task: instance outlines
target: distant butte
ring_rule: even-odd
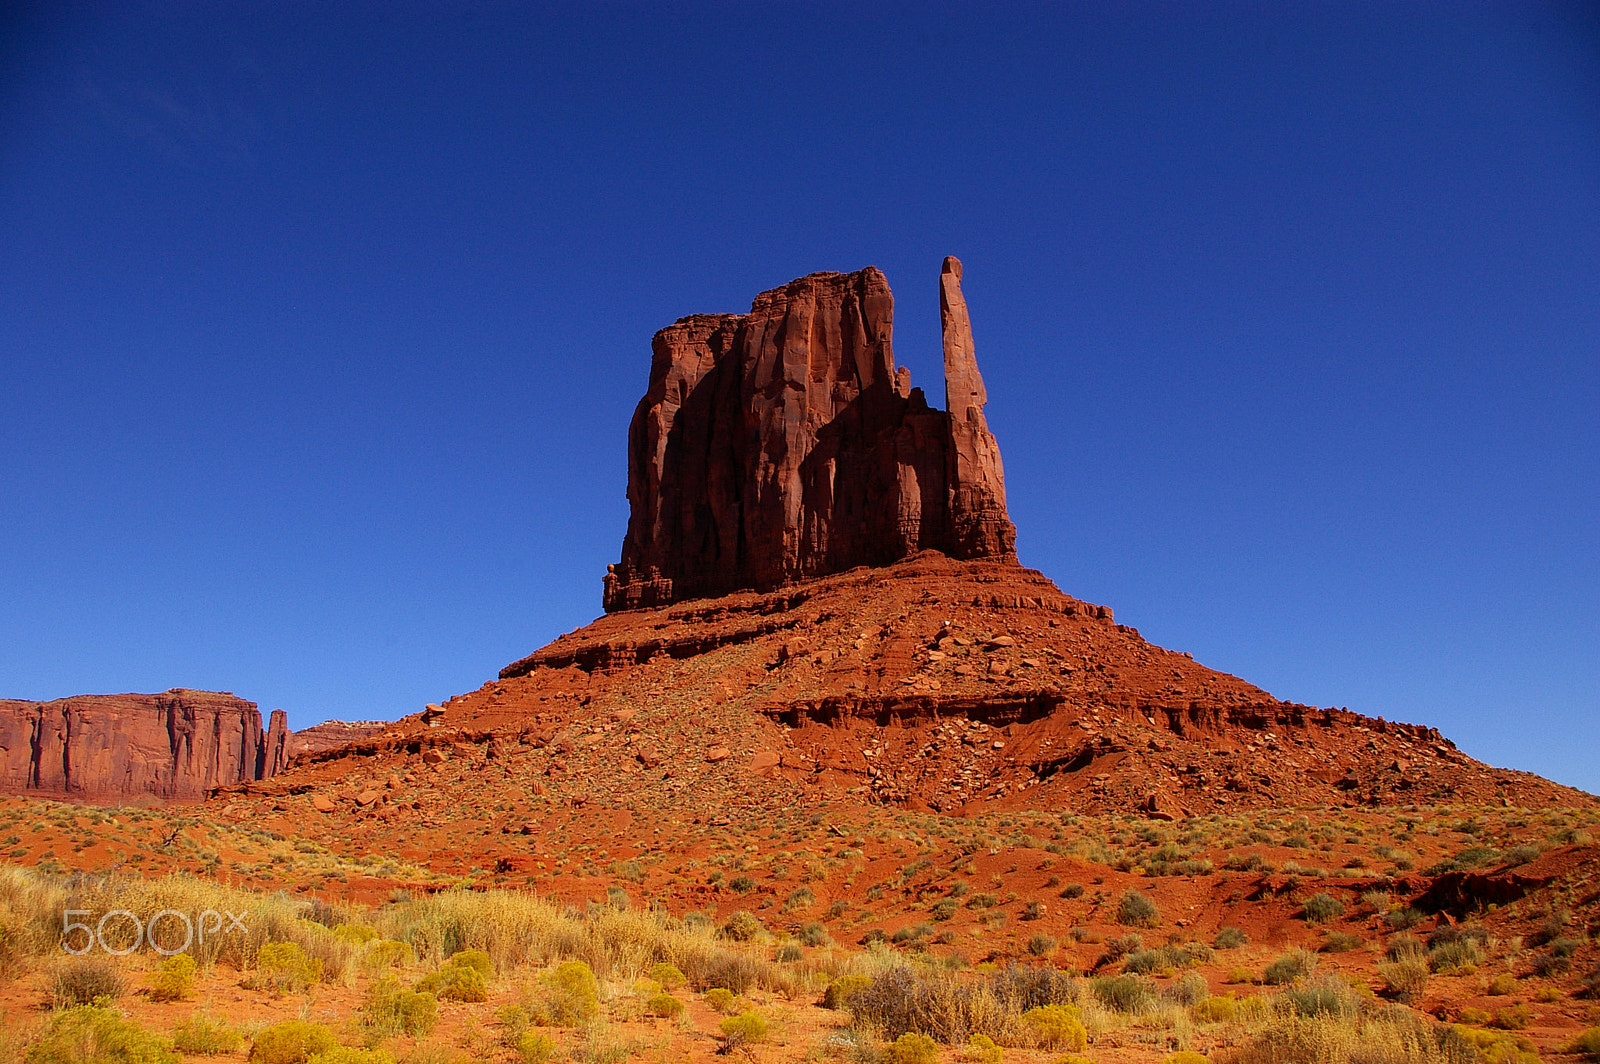
[[[748,315],[692,315],[655,334],[649,386],[632,419],[628,439],[629,522],[620,560],[605,576],[603,601],[606,612],[656,606],[748,589],[767,590],[861,566],[884,566],[930,549],[960,560],[1015,561],[1015,530],[1007,516],[1001,455],[984,417],[986,393],[977,364],[958,260],[950,256],[942,264],[940,295],[947,411],[932,409],[892,354],[894,300],[884,275],[873,266],[851,273],[817,272],[756,296]]]

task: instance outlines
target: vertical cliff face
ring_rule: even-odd
[[[882,273],[872,266],[851,274],[817,273],[757,296],[748,315],[698,315],[681,319],[655,336],[650,383],[629,427],[629,521],[621,561],[606,574],[604,600],[606,611],[656,605],[745,588],[767,588],[864,565],[884,565],[926,548],[963,558],[1014,559],[1014,529],[1006,516],[1000,454],[983,416],[984,394],[960,283],[960,263],[950,258],[941,279],[948,413],[931,408],[892,355],[893,297]]]
[[[211,787],[272,776],[287,763],[290,735],[283,710],[274,710],[265,731],[257,705],[228,694],[178,689],[161,694],[80,696],[42,703],[0,699],[0,793],[39,792],[97,798],[144,795],[180,799],[198,799]]]

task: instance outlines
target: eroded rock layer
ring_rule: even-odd
[[[256,704],[229,694],[175,688],[160,694],[86,695],[45,702],[0,700],[0,792],[58,794],[100,799],[146,795],[170,799],[200,799],[213,787],[272,777],[287,763],[290,734],[285,713],[275,709],[265,730]]]
[[[873,266],[848,274],[818,272],[757,296],[748,315],[694,315],[656,333],[649,387],[629,426],[629,520],[620,561],[605,576],[604,606],[607,612],[666,604],[743,589],[768,589],[861,566],[883,566],[930,548],[959,559],[1014,560],[1015,531],[1006,515],[1001,456],[983,415],[986,394],[976,361],[958,260],[948,258],[940,278],[947,412],[931,408],[892,355],[893,298],[884,275]]]

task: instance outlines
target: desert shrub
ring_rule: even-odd
[[[1224,1023],[1234,1021],[1238,1011],[1238,1003],[1234,994],[1230,991],[1227,995],[1211,996],[1195,1005],[1194,1018],[1203,1023]]]
[[[543,991],[535,1009],[535,1021],[541,1026],[571,1026],[592,1018],[599,1013],[598,981],[589,966],[580,960],[565,961],[541,977]]]
[[[1027,948],[1030,954],[1037,957],[1046,957],[1057,948],[1057,940],[1049,935],[1040,933],[1031,935],[1027,943]]]
[[[432,995],[440,999],[467,1002],[481,1002],[487,1000],[487,980],[492,970],[492,963],[487,953],[473,948],[455,953],[437,970],[422,978],[416,985],[416,991]]]
[[[1421,922],[1424,918],[1424,914],[1413,908],[1406,906],[1391,911],[1385,916],[1384,920],[1391,929],[1398,931],[1408,930]]]
[[[671,963],[662,962],[654,965],[649,969],[648,976],[664,989],[670,991],[675,990],[683,986],[687,980],[683,972]]]
[[[753,914],[743,910],[739,910],[730,915],[719,931],[719,936],[735,942],[747,942],[752,940],[761,932],[761,924]]]
[[[1412,959],[1422,959],[1426,957],[1427,951],[1426,947],[1420,939],[1409,933],[1401,933],[1391,937],[1387,944],[1385,953],[1386,959],[1393,961]]]
[[[1278,995],[1279,1001],[1297,1015],[1303,1017],[1323,1015],[1337,1017],[1354,1015],[1359,1011],[1360,1003],[1350,985],[1336,978],[1323,977],[1311,981],[1302,986],[1287,988]]]
[[[872,978],[864,975],[842,975],[830,982],[824,992],[821,1003],[822,1007],[835,1010],[848,1008],[852,999],[857,992],[872,984]]]
[[[394,1057],[384,1048],[360,1048],[337,1045],[330,1050],[311,1054],[307,1059],[307,1064],[395,1064]]]
[[[323,969],[322,961],[310,957],[300,945],[294,942],[270,942],[261,946],[256,958],[257,972],[253,982],[254,987],[275,995],[300,992],[321,980]]]
[[[1518,984],[1516,978],[1509,973],[1501,973],[1493,978],[1488,985],[1487,992],[1490,996],[1504,996],[1517,992]]]
[[[379,969],[405,966],[415,962],[415,953],[410,943],[389,939],[373,941],[366,951],[364,958],[365,965],[371,969]]]
[[[1143,938],[1135,932],[1119,936],[1115,936],[1106,942],[1101,956],[1096,963],[1097,968],[1114,963],[1124,957],[1143,949]]]
[[[520,1035],[515,1046],[519,1058],[526,1064],[542,1064],[553,1059],[557,1051],[556,1043],[548,1035],[541,1032],[528,1031]]]
[[[1429,966],[1421,959],[1410,957],[1403,959],[1378,963],[1376,971],[1388,991],[1402,1001],[1409,1002],[1421,996],[1429,976]]]
[[[1390,902],[1390,895],[1387,891],[1379,890],[1371,890],[1360,893],[1359,900],[1361,904],[1376,912],[1382,912],[1388,909]]]
[[[1288,984],[1311,974],[1317,966],[1317,957],[1304,949],[1296,948],[1290,950],[1269,964],[1264,971],[1262,978],[1264,983],[1275,986]]]
[[[26,1064],[178,1064],[179,1057],[163,1045],[159,1039],[134,1021],[125,1019],[110,1009],[89,1005],[78,1005],[58,1011],[52,1016],[44,1029],[22,1057]]]
[[[305,1064],[311,1055],[328,1053],[335,1049],[337,1043],[331,1031],[324,1025],[297,1019],[283,1021],[263,1029],[253,1038],[249,1058],[250,1064]]]
[[[1003,1064],[1003,1051],[989,1036],[979,1033],[974,1033],[962,1048],[960,1059],[967,1064]]]
[[[1032,1008],[1022,1014],[1021,1022],[1031,1041],[1044,1048],[1080,1051],[1087,1045],[1087,1033],[1075,1005],[1054,1004]]]
[[[1496,1010],[1489,1021],[1490,1025],[1503,1030],[1524,1030],[1532,1023],[1533,1013],[1530,1007],[1525,1004],[1517,1004]]]
[[[1205,978],[1197,972],[1190,971],[1185,973],[1161,992],[1164,999],[1183,1006],[1192,1006],[1204,1001],[1210,994],[1209,984]]]
[[[1325,937],[1319,948],[1322,952],[1334,953],[1347,952],[1359,948],[1363,942],[1359,936],[1347,932],[1331,931]]]
[[[1075,979],[1063,972],[1047,967],[1025,967],[1012,965],[993,973],[989,980],[988,993],[1011,1012],[1020,1013],[1034,1007],[1074,1003],[1077,997],[1078,987]]]
[[[375,929],[363,924],[346,924],[337,925],[331,929],[335,938],[353,945],[364,945],[378,938],[378,934]]]
[[[122,996],[126,987],[124,977],[114,962],[108,958],[89,957],[66,962],[56,972],[51,982],[51,994],[55,1007],[60,1008],[110,1002]]]
[[[720,1013],[729,1014],[737,1011],[740,1000],[737,995],[727,988],[717,987],[706,991],[703,996],[708,1006]]]
[[[1306,899],[1302,905],[1302,914],[1308,923],[1323,923],[1343,915],[1345,911],[1344,903],[1325,892],[1318,892]]]
[[[166,958],[158,965],[150,992],[151,1000],[167,1002],[182,1000],[192,992],[197,963],[191,955],[181,953]]]
[[[1504,854],[1505,863],[1512,866],[1525,864],[1539,857],[1542,851],[1538,847],[1533,845],[1524,844],[1513,847]]]
[[[500,1028],[499,1040],[503,1045],[515,1049],[523,1035],[533,1026],[533,1013],[522,1004],[513,1003],[502,1006],[496,1011],[495,1016]]]
[[[798,936],[799,940],[803,945],[814,948],[829,945],[832,941],[824,924],[817,921],[812,921],[805,924]]]
[[[1164,1058],[1163,1064],[1209,1064],[1209,1059],[1203,1054],[1197,1052],[1184,1050],[1175,1052]]]
[[[1125,974],[1117,976],[1101,976],[1090,980],[1089,989],[1096,999],[1106,1007],[1122,1013],[1138,1013],[1146,1010],[1155,1003],[1155,989],[1150,980],[1141,976]]]
[[[1032,921],[1040,919],[1046,914],[1046,908],[1042,902],[1037,900],[1032,900],[1027,903],[1020,915],[1020,919],[1024,921]]]
[[[1220,929],[1214,941],[1214,947],[1221,950],[1237,949],[1247,944],[1249,940],[1247,934],[1237,927],[1225,927]]]
[[[1428,951],[1428,963],[1430,970],[1436,973],[1448,973],[1475,966],[1483,961],[1483,955],[1476,940],[1467,937],[1439,943]]]
[[[1600,1027],[1591,1027],[1581,1033],[1567,1046],[1566,1052],[1585,1055],[1592,1060],[1600,1061]]]
[[[937,1045],[932,1039],[922,1034],[907,1031],[885,1048],[884,1057],[886,1064],[938,1064],[939,1052]]]
[[[774,956],[775,961],[779,963],[793,963],[803,959],[804,953],[800,946],[793,943],[788,943],[779,947]]]
[[[768,1026],[765,1019],[757,1012],[750,1010],[733,1016],[725,1017],[718,1025],[724,1040],[724,1047],[731,1048],[764,1042],[768,1035]]]
[[[663,1018],[673,1018],[682,1014],[684,1007],[678,999],[669,993],[663,991],[650,997],[646,1003],[646,1010],[652,1015]]]
[[[372,982],[368,988],[365,1000],[366,1023],[382,1036],[391,1036],[402,1033],[412,1036],[423,1036],[431,1032],[437,1021],[437,1005],[435,996],[431,992],[406,989],[395,976],[386,975]]]
[[[1482,1009],[1471,1007],[1464,1007],[1458,1013],[1456,1019],[1458,1023],[1473,1025],[1487,1025],[1492,1018],[1490,1013]]]
[[[1148,928],[1157,926],[1160,921],[1159,910],[1149,898],[1134,889],[1123,892],[1119,900],[1117,912],[1117,919],[1119,923],[1129,926],[1144,927]]]
[[[1085,888],[1082,884],[1074,883],[1069,883],[1059,892],[1059,897],[1066,899],[1073,899],[1082,897],[1085,892]]]
[[[1152,974],[1170,966],[1161,950],[1141,950],[1127,956],[1124,961],[1123,968],[1124,972],[1139,974]]]
[[[1457,1026],[1454,1030],[1459,1038],[1476,1052],[1477,1061],[1483,1064],[1540,1064],[1540,1059],[1532,1042],[1524,1036]]]
[[[200,1055],[214,1055],[234,1052],[242,1042],[242,1036],[234,1029],[224,1024],[214,1022],[203,1016],[197,1015],[174,1026],[171,1036],[174,1048],[183,1054]]]
[[[685,966],[691,984],[698,989],[724,987],[742,994],[752,987],[770,981],[760,962],[746,953],[718,948],[686,958]]]

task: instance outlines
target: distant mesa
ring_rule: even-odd
[[[620,560],[605,576],[603,603],[607,613],[750,589],[765,590],[861,566],[884,566],[929,549],[963,560],[1015,561],[1015,530],[1007,515],[1001,456],[984,417],[986,395],[961,286],[962,264],[953,257],[944,260],[939,283],[947,411],[931,408],[892,353],[894,299],[884,275],[873,266],[851,273],[817,272],[756,296],[749,314],[686,316],[655,334],[649,388],[633,415],[628,438],[629,523]]]
[[[227,693],[176,688],[160,694],[81,695],[44,702],[0,699],[0,793],[53,795],[99,800],[145,797],[176,800],[199,800],[216,787],[270,778],[281,772],[294,757],[321,752],[383,730],[384,723],[328,721],[297,733],[289,731],[285,712],[274,709],[265,728],[257,704]]]

